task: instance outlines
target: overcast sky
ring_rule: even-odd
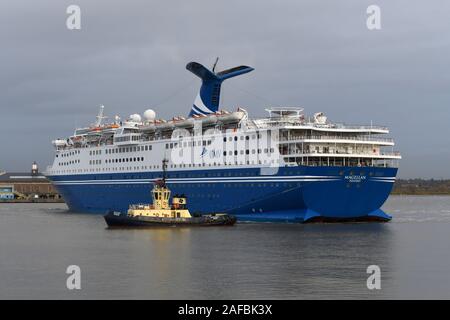
[[[0,5],[0,169],[11,171],[27,171],[35,159],[43,170],[53,159],[52,139],[71,135],[75,126],[87,125],[93,122],[99,106],[104,103],[106,114],[112,117],[116,114],[124,116],[151,108],[162,118],[188,114],[201,81],[185,69],[186,62],[197,61],[211,67],[216,56],[220,57],[218,70],[243,64],[254,67],[256,71],[223,83],[221,107],[232,110],[237,106],[246,107],[253,116],[263,116],[267,106],[303,106],[307,115],[323,110],[332,121],[360,124],[379,124],[388,126],[403,156],[399,177],[421,177],[450,178],[449,162],[450,158],[450,1],[374,0],[309,1],[181,0],[69,0],[1,0]],[[71,3],[81,6],[81,30],[67,30],[66,25],[66,9]],[[366,9],[372,3],[381,7],[381,30],[369,31],[366,26]]]

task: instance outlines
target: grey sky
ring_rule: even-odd
[[[323,110],[331,120],[359,124],[381,124],[389,126],[403,157],[398,174],[402,177],[424,177],[449,178],[450,140],[450,69],[450,1],[367,1],[363,0],[291,1],[133,0],[127,1],[95,0],[2,0],[0,4],[0,71],[0,168],[10,171],[28,170],[33,159],[38,161],[42,169],[53,160],[52,139],[71,135],[75,126],[87,125],[93,121],[99,105],[105,104],[108,116],[142,113],[147,108],[154,108],[159,116],[167,118],[188,113],[199,87],[199,79],[185,70],[186,63],[193,60],[211,66],[216,56],[220,56],[219,69],[245,64],[254,67],[256,71],[224,83],[222,93],[222,108],[233,109],[237,106],[246,107],[253,116],[264,116],[266,106],[302,106],[308,114]],[[382,8],[382,31],[369,31],[366,27],[366,7],[375,3]],[[66,7],[71,4],[80,5],[82,12],[82,30],[72,32],[66,28]]]

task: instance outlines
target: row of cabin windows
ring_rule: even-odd
[[[130,136],[125,136],[121,137],[115,137],[114,140],[116,142],[123,142],[128,141],[130,140]]]
[[[89,155],[100,155],[101,154],[101,150],[91,150],[90,152],[89,150]]]
[[[66,166],[80,163],[80,160],[78,159],[74,160],[73,160],[66,162],[59,162],[58,165],[61,166]]]
[[[110,149],[106,149],[105,152],[107,154],[114,154],[123,153],[134,152],[145,151],[149,151],[153,150],[151,145],[146,145],[146,146],[126,147],[121,147]],[[100,155],[102,154],[102,150],[91,150],[90,152],[89,150],[89,155],[93,156],[94,155]]]
[[[77,173],[88,172],[107,172],[114,171],[137,170],[161,169],[161,165],[154,165],[152,166],[147,166],[121,167],[109,167],[90,169],[83,169],[61,170],[54,170],[55,173],[71,173],[79,172]],[[211,167],[217,165],[223,166],[230,165],[235,165],[238,163],[226,163],[224,164],[210,164],[188,165],[184,164],[178,165],[171,165],[170,168],[178,168],[205,167]],[[169,177],[178,177],[182,178],[189,177],[201,177],[210,176],[208,177],[222,176],[220,173],[216,174],[189,174],[189,175],[181,173],[182,174],[169,174]],[[244,176],[248,176],[248,174],[239,173],[233,174],[223,174],[224,177],[228,176],[231,177]],[[286,172],[285,175],[291,175],[296,172]],[[299,170],[297,173],[298,174],[302,173]],[[260,160],[258,164],[262,164]],[[265,165],[268,162],[264,162]],[[253,162],[250,164],[254,164]]]
[[[166,145],[166,149],[172,149],[178,147],[206,146],[211,144],[213,142],[210,140],[206,140],[202,141],[191,141],[180,143],[178,146],[178,143],[167,143]],[[230,141],[231,142],[234,138],[234,142],[235,141],[239,140],[237,136],[233,137],[228,137],[228,141]],[[250,136],[240,136],[240,140],[250,140]],[[256,135],[252,135],[251,137],[252,139],[256,139]],[[227,137],[224,137],[223,140],[225,142],[227,141]],[[258,138],[262,138],[261,137],[258,133]]]
[[[167,143],[165,146],[166,149],[180,148],[183,147],[204,146],[211,145],[211,140],[205,140],[203,141],[186,141],[182,143],[180,141],[179,145],[177,142],[173,143]]]
[[[274,148],[269,148],[271,149],[265,148],[264,150],[260,149],[257,149],[257,153],[260,154],[264,151],[264,153],[274,153]],[[250,150],[248,148],[246,151],[245,149],[245,154],[248,155],[250,154]],[[256,149],[252,149],[252,154],[256,154]],[[235,150],[234,153],[235,156],[237,156],[239,151]],[[233,155],[233,151],[228,151],[228,155]],[[244,150],[240,150],[240,154],[242,155],[244,154]],[[223,151],[223,155],[225,156],[227,155],[227,151]]]
[[[80,154],[80,151],[79,150],[75,150],[70,152],[65,153],[61,153],[61,157],[67,157],[75,155]],[[58,157],[58,154],[55,156]]]
[[[126,147],[120,147],[111,149],[107,149],[105,150],[106,154],[111,154],[124,153],[133,152],[146,151],[150,151],[152,150],[152,146],[151,145],[147,145],[145,146]]]
[[[170,164],[170,168],[184,168],[203,167],[221,166],[234,165],[245,165],[243,164],[249,165],[262,164],[279,163],[279,161],[277,160],[272,160],[270,161],[266,160],[262,160],[264,161],[258,160],[260,161],[245,161],[245,163],[242,161],[226,161],[222,163],[215,163],[217,162],[211,163],[190,164],[192,163],[187,164],[171,165]]]
[[[97,168],[95,169],[80,169],[66,170],[56,171],[56,173],[83,172],[88,172],[113,171],[136,170],[161,169],[161,165],[149,165],[151,166],[131,167]],[[243,161],[239,162],[235,161],[234,162],[216,163],[204,164],[206,163],[198,164],[186,164],[170,165],[170,168],[185,168],[206,167],[223,166],[240,165],[244,165]],[[144,161],[143,157],[138,158],[114,159],[107,159],[105,163],[119,163]],[[278,163],[278,161],[276,160],[269,161],[266,160],[257,162],[253,161],[246,161],[246,165]],[[89,165],[99,165],[102,163],[101,160],[90,160]],[[228,175],[231,176],[242,176],[242,174],[237,175]],[[188,176],[191,177],[191,175]]]
[[[238,137],[236,136],[232,137],[228,137],[228,141],[231,142],[232,140],[237,141],[238,139]],[[250,140],[250,136],[246,135],[248,136],[245,136],[245,140]],[[252,140],[256,139],[256,135],[253,135],[251,136]],[[240,136],[240,140],[244,140],[244,136]],[[225,142],[227,141],[227,137],[224,137],[223,140]],[[261,137],[261,135],[259,134],[257,134],[259,140]]]
[[[144,161],[144,157],[135,157],[133,158],[112,159],[108,159],[107,158],[106,163],[111,163],[134,162]]]
[[[227,165],[241,165],[245,164],[241,161],[242,162],[233,161],[235,162],[215,163],[211,163],[207,164],[203,163],[197,164],[171,164],[169,168],[185,168],[204,167],[208,167],[220,165],[220,166]],[[117,163],[136,162],[140,162],[144,161],[144,157],[136,157],[134,158],[110,159],[105,160],[105,163]],[[259,160],[257,164],[255,161],[246,161],[247,165],[275,163],[275,160],[269,161],[265,160],[263,161]],[[101,160],[90,160],[90,164],[94,165],[97,164],[101,164]],[[158,165],[149,166],[150,169],[158,169],[161,167]],[[147,167],[144,168],[147,169]],[[115,170],[115,168],[112,169]]]
[[[178,143],[166,143],[165,148],[168,149],[172,149],[177,147],[178,145]]]
[[[114,140],[116,142],[122,142],[131,141],[129,140],[134,141],[139,141],[141,137],[139,136],[123,136],[121,137],[115,137]]]
[[[105,168],[101,168],[81,169],[64,170],[60,170],[54,171],[54,173],[59,174],[65,173],[69,173],[98,172],[120,171],[133,170],[147,170],[147,166],[138,167],[140,166],[136,166],[132,167],[125,167]]]
[[[127,147],[121,147],[113,149],[106,149],[105,152],[106,154],[123,153],[128,152],[147,151],[152,150],[152,145],[145,145],[147,146]],[[196,141],[184,142],[182,146],[185,147],[198,146],[206,146],[211,144],[211,140],[205,140],[203,141]],[[177,143],[167,143],[165,147],[168,149],[172,149],[178,147],[182,147]],[[65,154],[61,154],[62,157],[66,157],[71,155],[80,154],[80,150],[75,150]],[[93,150],[89,151],[89,155],[93,156],[102,154],[102,150]],[[237,141],[239,137],[235,136],[233,137],[229,137],[228,136],[228,141],[233,141],[231,140]],[[240,136],[240,140],[249,140],[250,136]],[[252,135],[250,139],[256,139],[256,135]],[[227,141],[227,137],[224,137],[223,140],[225,142]],[[261,138],[260,134],[258,134],[258,138]]]

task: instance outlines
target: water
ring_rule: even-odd
[[[102,216],[67,213],[65,204],[0,204],[0,299],[99,299],[197,299],[225,299],[376,298],[400,299],[407,298],[450,298],[450,197],[430,196],[392,196],[383,209],[394,215],[394,221],[382,224],[324,224],[308,225],[286,224],[239,224],[234,227],[216,228],[181,228],[134,230],[107,230]],[[66,287],[66,267],[73,264],[81,266],[81,290],[68,291]],[[367,290],[367,266],[374,264],[381,268],[381,290]]]

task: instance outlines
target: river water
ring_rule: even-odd
[[[450,196],[391,196],[382,209],[395,216],[391,223],[330,224],[310,224],[240,223],[233,227],[150,229],[140,230],[108,230],[101,215],[70,214],[64,204],[0,204],[0,299],[255,299],[321,299],[330,298],[359,299],[450,298]],[[66,285],[68,265],[78,265],[81,271],[81,290],[68,290]],[[368,265],[378,265],[381,271],[381,290],[369,290],[366,285]]]

